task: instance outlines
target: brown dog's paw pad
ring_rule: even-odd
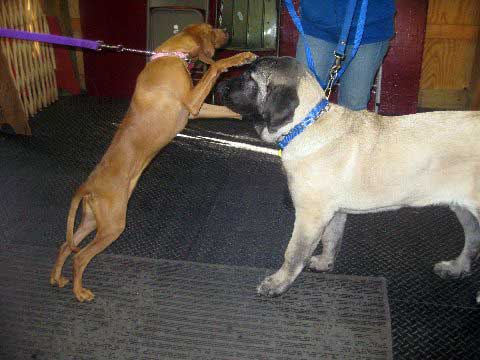
[[[255,60],[258,56],[250,52],[242,52],[231,57],[219,60],[215,63],[215,65],[219,71],[227,71],[228,68],[233,67],[241,66],[250,63]]]
[[[237,55],[241,55],[239,61],[240,61],[237,66],[241,66],[247,64],[248,64],[256,60],[259,57],[255,54],[250,52],[245,52]]]
[[[93,292],[87,289],[83,288],[82,288],[78,290],[74,290],[75,297],[76,297],[79,302],[90,301],[94,300],[94,296]]]
[[[249,62],[247,63],[255,61],[258,57],[256,54],[250,52],[246,52],[244,56],[244,61]]]

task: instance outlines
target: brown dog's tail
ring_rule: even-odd
[[[84,196],[84,192],[79,189],[75,194],[72,199],[70,208],[67,221],[67,225],[66,240],[68,245],[72,252],[76,253],[79,252],[80,248],[76,246],[73,241],[74,226],[75,222],[76,213],[78,209],[80,203]]]

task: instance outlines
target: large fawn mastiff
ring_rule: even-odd
[[[220,74],[230,67],[243,65],[254,60],[257,56],[247,52],[214,62],[212,59],[215,49],[225,45],[229,36],[222,30],[213,28],[207,24],[196,24],[188,27],[159,46],[154,51],[162,55],[154,59],[147,64],[137,79],[135,90],[128,110],[104,156],[89,177],[79,188],[72,199],[67,222],[66,242],[61,246],[50,279],[50,284],[62,287],[69,281],[62,275],[62,268],[71,251],[78,252],[73,259],[73,291],[78,301],[92,300],[95,294],[82,286],[82,278],[84,271],[91,259],[110,245],[125,230],[127,203],[138,180],[143,171],[157,153],[173,139],[186,125],[189,117],[238,117],[238,115],[225,108],[208,105],[201,106]],[[211,65],[199,82],[193,87],[186,60],[180,55],[187,55],[192,60],[200,60]],[[96,229],[95,238],[81,250],[76,247],[83,239]],[[81,201],[83,206],[82,219],[77,229],[74,233],[75,216]]]
[[[452,260],[438,262],[433,269],[440,276],[462,277],[470,274],[472,261],[479,255],[480,245],[480,111],[449,111],[385,117],[366,111],[352,111],[331,103],[329,108],[301,133],[293,139],[283,151],[282,159],[294,205],[296,216],[293,233],[285,253],[284,263],[278,271],[264,280],[257,288],[259,295],[276,296],[285,293],[305,266],[317,271],[326,271],[333,268],[335,256],[344,228],[347,213],[375,212],[408,206],[447,205],[454,211],[465,232],[465,245],[460,255]],[[263,57],[255,62],[241,76],[219,84],[218,89],[224,103],[232,110],[252,119],[261,138],[268,142],[279,142],[295,126],[302,121],[310,110],[325,98],[324,91],[306,67],[292,58]],[[321,255],[312,256],[320,240],[324,247]],[[480,303],[480,291],[476,299]]]

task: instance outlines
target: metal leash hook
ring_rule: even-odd
[[[128,52],[145,55],[150,56],[152,56],[156,53],[152,51],[142,50],[127,48],[122,45],[108,45],[103,42],[103,41],[99,40],[96,42],[100,45],[98,46],[97,51],[107,50],[119,52]]]
[[[345,58],[345,55],[338,54],[336,51],[334,51],[335,61],[333,65],[331,67],[329,73],[329,77],[326,88],[325,89],[325,95],[327,98],[327,100],[329,100],[332,90],[332,89],[335,84],[337,77],[338,73],[342,67],[342,62]]]

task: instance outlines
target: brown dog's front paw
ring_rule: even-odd
[[[255,54],[250,52],[245,52],[238,54],[243,56],[241,57],[243,58],[242,63],[237,66],[239,66],[243,65],[248,64],[256,60],[259,57]]]
[[[251,63],[252,62],[258,58],[258,56],[250,52],[242,52],[231,57],[219,60],[214,65],[219,71],[223,72],[227,70],[231,67],[235,67],[240,66]]]
[[[79,302],[90,301],[91,301],[94,299],[94,295],[92,291],[89,290],[84,288],[79,288],[81,289],[74,289],[73,291],[75,296]]]

